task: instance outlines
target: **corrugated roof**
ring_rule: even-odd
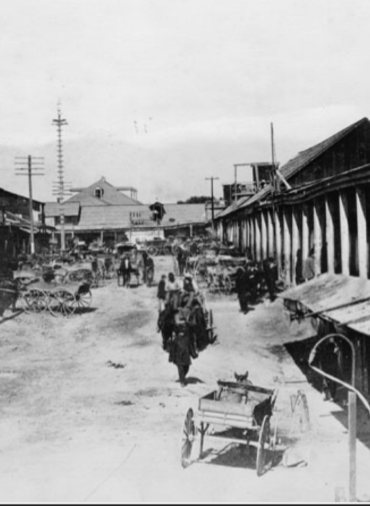
[[[78,216],[79,212],[80,206],[78,202],[67,202],[62,205],[57,202],[46,202],[45,205],[45,217],[51,217],[60,216],[62,209],[64,216]]]
[[[206,217],[205,204],[164,204],[164,208],[166,212],[161,223],[162,226],[166,226],[183,224],[194,223],[199,223],[206,222]]]
[[[81,206],[90,205],[97,205],[101,206],[102,204],[109,205],[141,205],[140,202],[125,195],[118,190],[112,185],[105,180],[105,178],[101,178],[100,180],[83,189],[66,201],[69,202],[80,202]],[[95,188],[99,188],[103,190],[103,194],[101,199],[95,197]]]
[[[335,322],[362,333],[370,336],[370,281],[366,279],[358,277],[332,274],[323,274],[315,279],[285,291],[278,295],[286,301],[298,302],[310,310],[310,312],[322,312],[322,315]],[[331,308],[348,304],[348,306],[336,309]]]

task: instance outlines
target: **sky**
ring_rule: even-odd
[[[57,178],[57,134],[53,119],[57,117],[58,102],[67,124],[63,129],[64,179],[72,187],[88,186],[104,176],[112,185],[136,187],[141,202],[175,202],[196,195],[210,195],[210,176],[215,177],[214,190],[216,198],[222,196],[222,185],[234,181],[234,164],[271,161],[270,126],[273,122],[276,157],[281,165],[298,153],[364,117],[370,117],[370,2],[364,0],[0,0],[0,187],[28,196],[28,178],[15,175],[15,156],[44,157],[44,177],[33,178],[33,197],[43,201],[56,200],[51,190]],[[246,181],[251,177],[248,168],[238,168],[238,180]]]

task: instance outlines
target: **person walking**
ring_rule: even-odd
[[[190,335],[189,330],[186,325],[179,323],[181,324],[176,324],[176,327],[174,331],[174,337],[170,343],[169,356],[169,362],[173,363],[177,366],[179,378],[180,383],[182,387],[186,387],[186,376],[189,371],[191,363],[190,344]]]
[[[316,274],[315,261],[315,252],[314,248],[310,248],[309,254],[305,262],[305,263],[302,275],[306,282],[314,278]]]
[[[130,288],[131,270],[131,264],[130,259],[128,254],[125,254],[122,258],[120,268],[120,273],[122,274],[123,280],[123,287],[125,287]]]
[[[160,280],[158,284],[157,292],[158,306],[158,310],[159,312],[163,311],[166,298],[166,276],[162,275]]]

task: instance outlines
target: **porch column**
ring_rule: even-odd
[[[321,267],[322,245],[322,230],[320,216],[319,202],[316,199],[313,204],[313,232],[314,236],[313,245],[315,249],[315,271],[316,275],[321,274]]]
[[[258,212],[255,219],[256,229],[256,259],[257,261],[261,260],[261,214],[262,213]]]
[[[268,209],[266,214],[267,218],[267,231],[268,239],[267,243],[268,255],[270,257],[274,257],[275,250],[274,247],[274,234],[273,223],[272,210]]]
[[[297,257],[297,253],[300,247],[299,240],[299,224],[297,212],[293,207],[292,212],[292,270],[291,268],[292,274],[292,284],[296,286],[296,273]]]
[[[330,199],[330,194],[326,196],[325,201],[326,228],[326,232],[327,260],[327,269],[329,274],[334,274],[335,259],[334,250],[334,229],[333,212],[333,208],[332,203]]]
[[[100,234],[100,240],[101,244],[103,244],[104,238],[104,231],[101,231]]]
[[[274,212],[275,232],[276,255],[276,259],[278,268],[279,275],[281,275],[282,271],[282,245],[281,230],[281,226],[279,214],[279,210],[277,208]]]
[[[356,188],[356,200],[357,222],[357,231],[358,253],[358,258],[359,276],[363,278],[367,278],[367,235],[366,212],[366,196],[364,191],[360,188]]]
[[[291,283],[291,263],[290,259],[291,251],[291,235],[289,225],[289,216],[290,208],[284,208],[283,213],[283,255],[284,261],[285,279],[287,284],[290,285]]]
[[[345,275],[349,275],[350,246],[349,222],[348,217],[348,201],[347,196],[345,192],[341,192],[339,195],[339,213],[340,221],[341,255],[341,272]]]
[[[302,208],[302,247],[301,245],[302,253],[302,261],[305,262],[308,256],[309,248],[309,235],[308,220],[308,216],[307,207],[304,205]]]
[[[262,259],[268,258],[267,257],[267,226],[266,219],[267,219],[265,211],[261,211],[261,253]]]
[[[256,234],[255,217],[253,214],[251,217],[251,241],[250,245],[251,249],[251,254],[254,261],[256,257]]]

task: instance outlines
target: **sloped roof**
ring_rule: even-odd
[[[303,151],[299,152],[297,156],[287,162],[280,170],[284,177],[289,178],[302,169],[343,138],[362,124],[369,123],[368,119],[365,117],[340,131],[323,141]]]
[[[81,206],[81,213],[79,223],[74,228],[74,230],[90,230],[113,229],[131,228],[131,213],[136,213],[141,216],[133,217],[137,219],[149,220],[150,212],[148,207],[143,205],[124,205],[126,206],[119,205],[115,206],[114,205],[101,207],[85,206]]]
[[[104,205],[141,205],[140,202],[125,195],[118,190],[112,185],[106,181],[104,177],[98,181],[87,187],[80,190],[77,194],[72,196],[67,202],[80,202],[81,206],[90,205],[95,205],[99,206]],[[95,197],[95,188],[99,188],[103,190],[103,195],[100,199]]]
[[[206,222],[205,204],[164,204],[164,208],[166,212],[162,220],[161,225],[163,226],[167,226],[183,224],[198,223]]]
[[[368,279],[338,274],[323,274],[312,280],[280,293],[278,296],[288,302],[288,307],[292,307],[291,302],[298,303],[298,308],[301,310],[300,304],[307,308],[310,312],[321,312],[324,317],[366,335],[370,335],[370,282]]]
[[[340,131],[323,141],[303,151],[299,152],[297,156],[290,160],[280,168],[280,172],[287,181],[295,174],[304,168],[320,156],[327,150],[333,146],[347,135],[361,125],[369,122],[368,118],[365,117]],[[254,203],[259,201],[270,194],[272,189],[272,185],[268,184],[253,196],[240,199],[236,203],[233,203],[221,213],[216,216],[216,218],[221,218],[230,214],[241,208],[245,208],[250,206]]]
[[[46,202],[45,205],[45,217],[53,217],[61,215],[61,210],[63,210],[64,216],[78,216],[80,207],[80,204],[77,202],[67,202],[62,205],[57,202]]]

